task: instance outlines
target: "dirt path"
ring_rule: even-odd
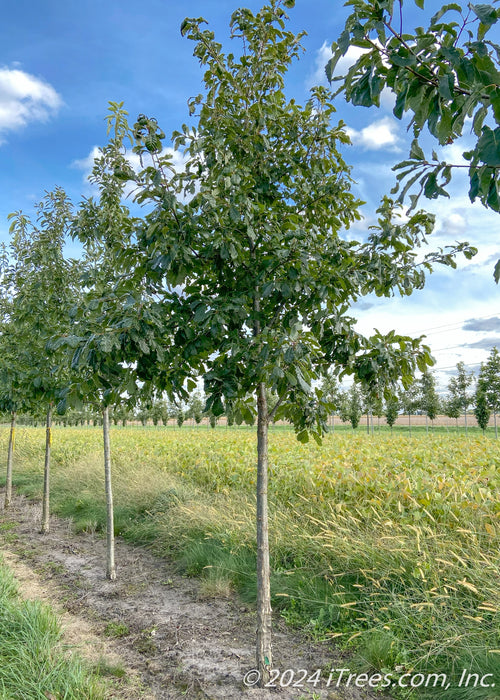
[[[279,618],[274,625],[274,667],[295,670],[294,682],[300,682],[299,669],[307,669],[310,674],[321,668],[326,676],[315,686],[304,681],[298,687],[275,690],[245,687],[243,678],[254,665],[255,613],[235,598],[229,600],[207,599],[202,596],[199,581],[179,576],[168,562],[154,557],[146,550],[117,541],[118,579],[113,583],[104,578],[105,540],[91,534],[73,534],[70,521],[52,518],[50,534],[39,535],[40,505],[17,495],[10,509],[0,511],[0,551],[18,579],[23,597],[43,599],[51,604],[61,616],[67,642],[77,645],[81,654],[94,660],[103,659],[108,668],[123,666],[127,679],[116,697],[138,700],[194,700],[198,699],[263,700],[277,697],[291,699],[359,700],[380,697],[369,691],[335,684],[339,674],[334,674],[330,687],[325,687],[330,669],[349,668],[349,661],[330,645],[312,643],[289,630]],[[124,635],[112,639],[110,633]]]

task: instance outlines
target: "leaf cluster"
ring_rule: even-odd
[[[332,47],[333,55],[325,69],[330,81],[341,81],[338,89],[354,105],[379,106],[382,91],[389,88],[396,96],[393,113],[400,120],[406,112],[411,115],[410,127],[415,135],[409,159],[395,166],[397,173],[396,193],[401,187],[400,202],[415,185],[418,191],[410,197],[413,208],[422,193],[429,198],[449,195],[446,189],[454,168],[468,168],[470,184],[469,195],[472,202],[478,197],[485,206],[500,212],[499,183],[500,153],[500,46],[488,38],[488,33],[498,20],[500,11],[491,5],[469,3],[464,7],[457,3],[445,3],[431,19],[427,28],[417,27],[411,32],[403,27],[402,4],[401,0],[351,0],[345,4],[353,8],[342,33]],[[472,120],[472,130],[476,140],[474,148],[463,154],[470,166],[440,161],[434,150],[431,159],[426,158],[417,140],[425,125],[441,146],[452,143],[462,135],[467,120]],[[363,53],[343,77],[335,75],[336,65],[351,45],[361,48]],[[423,10],[424,0],[414,0]]]

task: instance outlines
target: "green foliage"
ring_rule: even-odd
[[[342,421],[346,422],[350,422],[353,429],[357,428],[359,424],[362,410],[360,393],[356,385],[353,385],[349,391],[341,397],[339,415]]]
[[[500,407],[500,354],[497,348],[493,347],[486,363],[482,366],[479,381],[482,390],[485,392],[488,405],[496,414]]]
[[[491,414],[491,410],[489,409],[485,392],[480,388],[479,384],[476,391],[474,413],[478,423],[479,427],[485,432],[487,425],[488,427],[489,419]]]
[[[186,418],[193,418],[196,424],[200,424],[203,416],[204,402],[199,392],[193,392],[190,396],[187,404],[187,408],[185,414]]]
[[[424,372],[420,378],[420,407],[432,422],[438,415],[440,408],[440,401],[436,389],[436,384],[434,375],[430,372]]]
[[[443,404],[444,413],[447,417],[458,419],[461,414],[461,406],[456,396],[452,395],[448,395],[446,399]]]
[[[385,199],[379,210],[379,220],[366,242],[347,241],[340,233],[359,217],[348,168],[339,154],[339,146],[348,141],[341,122],[333,127],[334,109],[328,89],[315,88],[304,107],[286,98],[283,89],[287,69],[300,54],[300,37],[286,30],[286,16],[280,1],[276,0],[254,16],[249,10],[236,10],[231,21],[232,38],[243,46],[241,56],[225,52],[201,19],[186,19],[181,30],[195,45],[194,52],[204,69],[204,92],[189,103],[197,124],[173,133],[174,147],[182,150],[187,165],[176,172],[162,143],[165,136],[155,120],[141,115],[133,128],[134,149],[146,166],[137,176],[127,171],[138,187],[137,201],[154,207],[139,226],[135,257],[144,261],[137,272],[163,300],[164,315],[153,322],[170,327],[177,351],[176,367],[184,361],[203,370],[207,397],[206,410],[219,417],[229,405],[236,423],[252,422],[257,407],[250,398],[261,383],[278,397],[267,419],[284,419],[294,424],[299,440],[322,437],[329,405],[316,382],[332,366],[334,374],[352,374],[371,389],[381,385],[387,391],[397,376],[408,382],[417,365],[422,370],[432,362],[429,350],[418,341],[392,333],[365,338],[355,331],[355,320],[348,315],[349,305],[366,294],[407,295],[422,287],[435,262],[455,266],[454,257],[459,251],[470,257],[475,251],[465,244],[436,251],[418,261],[416,251],[432,232],[432,218],[420,211],[401,224],[393,201]],[[135,353],[139,366],[144,356],[140,347]]]
[[[385,412],[386,421],[392,430],[393,426],[397,419],[399,412],[399,402],[396,396],[394,396],[387,399],[386,403]]]
[[[393,113],[399,120],[409,111],[414,137],[408,159],[396,165],[397,183],[392,192],[400,191],[399,202],[416,187],[416,193],[410,194],[411,208],[415,207],[421,194],[432,199],[440,196],[449,196],[446,187],[450,181],[453,169],[467,167],[470,181],[469,196],[472,202],[477,198],[487,207],[500,212],[499,176],[500,168],[500,76],[499,66],[500,46],[485,36],[498,21],[499,11],[491,5],[481,4],[464,7],[458,3],[445,4],[431,19],[428,28],[418,27],[413,31],[403,28],[402,4],[394,0],[371,2],[364,0],[351,0],[347,3],[352,9],[341,36],[332,46],[333,56],[327,64],[326,71],[329,80],[340,81],[339,91],[355,105],[379,106],[382,90],[388,88],[397,96]],[[434,150],[431,158],[426,157],[417,140],[425,125],[441,145],[452,143],[462,135],[466,120],[471,120],[476,142],[474,148],[463,154],[470,166],[440,161]],[[344,76],[335,76],[335,68],[350,46],[357,46],[364,51]],[[497,282],[500,275],[500,265],[496,265],[495,276]],[[415,1],[422,10],[424,2]]]
[[[475,380],[474,373],[471,371],[467,371],[464,363],[460,361],[457,365],[457,375],[451,378],[448,387],[452,399],[461,407],[462,411],[466,412],[473,401],[473,396],[469,389]]]
[[[22,408],[40,412],[40,399],[47,405],[57,400],[62,388],[68,380],[69,374],[64,354],[60,348],[46,348],[50,339],[68,331],[70,326],[69,310],[75,301],[77,293],[78,267],[75,261],[65,259],[63,250],[72,216],[72,207],[63,189],[57,188],[36,205],[36,221],[32,220],[21,212],[9,214],[11,239],[9,252],[5,251],[1,262],[2,290],[0,309],[2,367],[0,371],[0,402],[5,410]]]

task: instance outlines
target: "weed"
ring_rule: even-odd
[[[111,621],[106,624],[104,630],[104,634],[109,637],[116,638],[120,638],[125,636],[130,633],[128,626],[124,623]]]

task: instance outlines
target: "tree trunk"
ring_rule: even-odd
[[[6,482],[5,501],[4,505],[6,509],[10,506],[12,498],[12,480],[13,458],[15,439],[16,413],[14,410],[11,415],[11,424],[8,447]]]
[[[45,454],[44,477],[42,508],[41,533],[44,534],[49,532],[50,505],[50,457],[52,437],[51,431],[52,421],[52,403],[50,403],[47,411],[46,422],[46,439]]]
[[[408,419],[409,431],[410,437],[412,433],[411,428],[411,414],[409,411],[408,415]]]
[[[105,482],[106,505],[107,513],[106,542],[107,546],[106,551],[106,579],[115,580],[116,576],[114,552],[114,527],[113,504],[111,477],[110,443],[109,432],[109,408],[105,406],[102,413],[103,422],[104,458]]]
[[[494,416],[494,420],[495,434],[495,438],[498,438],[497,425],[497,421],[496,412],[495,408],[493,412]]]
[[[429,431],[428,422],[428,416],[426,412],[425,418],[426,430],[427,435]]]
[[[468,434],[467,419],[467,411],[468,410],[464,409],[464,418],[465,432],[466,436]]]
[[[269,543],[268,536],[268,502],[267,498],[268,488],[268,409],[264,383],[259,383],[258,388],[257,406],[258,410],[257,439],[258,462],[257,467],[257,641],[256,658],[257,668],[260,673],[260,685],[263,685],[269,681],[272,664],[272,629],[270,583]]]

